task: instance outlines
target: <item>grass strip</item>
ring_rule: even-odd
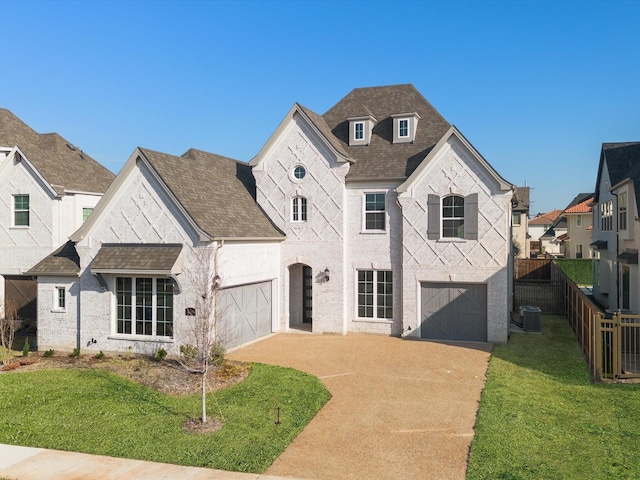
[[[0,378],[0,443],[55,449],[176,464],[255,473],[263,473],[300,432],[330,398],[330,394],[316,377],[291,369],[253,363],[251,374],[243,383],[209,395],[207,405],[210,416],[224,418],[224,425],[219,431],[202,435],[185,432],[182,427],[187,417],[198,417],[201,408],[199,396],[173,397],[162,394],[127,379],[102,370],[82,369],[48,370],[4,373]],[[278,406],[281,410],[281,425],[275,425]]]
[[[476,424],[467,473],[467,480],[489,479],[497,480],[554,479],[640,479],[640,384],[593,384],[583,356],[566,319],[558,316],[542,316],[542,335],[513,334],[506,345],[496,346],[491,357]]]

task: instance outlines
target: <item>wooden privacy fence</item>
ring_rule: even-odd
[[[554,280],[562,283],[562,295],[564,299],[564,314],[568,319],[585,356],[594,381],[640,378],[640,315],[629,315],[618,311],[609,319],[605,318],[600,310],[579,287],[572,282],[554,263],[551,268]]]

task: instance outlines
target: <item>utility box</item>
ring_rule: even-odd
[[[525,332],[541,332],[541,310],[539,307],[531,306],[521,306],[520,309],[520,320],[524,328]]]

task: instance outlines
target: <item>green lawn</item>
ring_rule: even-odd
[[[622,384],[592,384],[588,369],[566,318],[557,316],[543,316],[542,335],[513,334],[507,345],[496,346],[491,358],[476,425],[476,432],[472,445],[467,476],[467,480],[488,479],[517,480],[534,479],[640,479],[640,385]]]
[[[555,259],[554,262],[572,281],[578,285],[590,285],[593,283],[592,272],[592,259]]]
[[[104,455],[247,472],[263,473],[331,397],[317,378],[295,370],[258,364],[254,364],[250,375],[243,383],[208,396],[208,412],[214,418],[221,411],[225,421],[223,429],[215,433],[200,435],[183,432],[182,425],[187,417],[198,417],[201,408],[199,396],[185,397],[170,397],[105,371],[77,369],[0,373],[0,443],[66,450]],[[281,407],[281,426],[275,426],[277,407]]]

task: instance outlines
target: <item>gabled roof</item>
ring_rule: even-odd
[[[541,214],[528,221],[529,225],[549,225],[553,224],[563,211],[556,208],[556,210]]]
[[[180,157],[147,149],[137,149],[198,227],[213,238],[220,239],[282,239],[285,235],[274,226],[255,201],[255,182],[249,165],[226,157],[194,149],[188,151]]]
[[[410,84],[401,85],[361,88],[355,88],[322,116],[334,136],[347,153],[352,165],[347,176],[347,180],[407,179],[451,126],[419,92]],[[378,119],[372,130],[371,140],[368,146],[349,146],[349,125],[348,118],[362,114],[364,111]],[[415,112],[420,116],[414,142],[393,144],[393,120],[391,115]]]
[[[70,192],[104,193],[116,176],[84,152],[73,145],[56,133],[42,134],[37,133],[7,109],[0,108],[0,146],[11,148],[18,147],[45,180],[58,195]]]
[[[595,196],[595,202],[599,202],[599,187],[601,180],[603,166],[606,161],[610,182],[612,187],[628,179],[633,181],[637,206],[640,211],[640,142],[622,142],[618,143],[603,143],[601,153],[596,183]]]
[[[529,212],[530,204],[530,187],[515,187],[515,191],[512,200],[512,207],[513,211],[518,212]]]
[[[594,194],[590,193],[582,193],[577,195],[564,211],[564,214],[573,214],[590,213],[592,210],[591,203],[593,202]]]

